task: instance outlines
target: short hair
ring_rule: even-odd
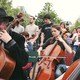
[[[20,34],[24,35],[22,36],[29,37],[29,33],[25,31]]]
[[[61,31],[60,25],[52,25],[52,28],[54,28],[60,31]]]
[[[50,14],[46,14],[44,17],[44,19],[51,19],[51,18]]]
[[[33,16],[29,16],[33,18],[34,21],[35,19],[35,17]]]

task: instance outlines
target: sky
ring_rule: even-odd
[[[19,6],[24,6],[25,9],[27,13],[33,16],[37,15],[43,8],[43,6],[44,6],[46,2],[48,2],[52,3],[52,7],[53,5],[52,10],[55,10],[56,14],[57,12],[58,17],[62,19],[64,21],[71,21],[72,23],[76,23],[75,22],[80,16],[80,0],[12,0],[12,6],[15,8]]]

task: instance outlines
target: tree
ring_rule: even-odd
[[[13,8],[12,5],[12,0],[0,0],[0,7],[1,7],[6,10],[7,14],[11,16],[16,17],[16,16],[20,11],[21,13],[21,9],[17,8]],[[28,15],[29,14],[25,13],[24,22],[23,21],[22,25],[25,26],[28,24],[29,20],[28,21],[29,17],[28,19]]]
[[[52,10],[52,4],[48,2],[46,3],[45,4],[45,5],[43,9],[42,8],[42,12],[41,10],[39,14],[38,12],[37,20],[36,21],[37,25],[42,25],[43,23],[43,18],[45,14],[50,14],[51,18],[51,20],[57,24],[60,23],[61,20],[58,16],[55,11]]]
[[[17,8],[14,9],[12,6],[12,0],[0,0],[0,7],[1,7],[6,10],[7,14],[14,17],[20,10]]]
[[[75,28],[80,27],[80,20],[77,20],[75,23]]]
[[[10,16],[12,13],[12,5],[11,7],[12,1],[4,0],[0,0],[0,7],[1,7],[6,10],[6,11]]]

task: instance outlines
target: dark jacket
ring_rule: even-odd
[[[74,57],[73,61],[77,61],[75,60],[80,59],[80,46],[79,46]]]
[[[23,66],[25,66],[27,63],[28,59],[28,55],[26,51],[24,49],[24,44],[25,40],[23,36],[14,32],[10,31],[9,34],[10,34],[12,38],[11,42],[10,40],[7,44],[4,44],[5,50],[6,48],[9,52],[9,54],[8,55],[13,58],[16,62],[16,65],[15,70],[14,70],[12,75],[11,76],[10,80],[26,80],[23,75],[22,65]]]

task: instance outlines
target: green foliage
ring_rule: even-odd
[[[80,27],[80,21],[76,21],[75,25],[76,29],[78,27]]]
[[[28,26],[29,22],[29,14],[25,13],[24,20],[22,24],[25,28],[27,24]]]
[[[45,4],[45,5],[43,9],[42,8],[42,12],[41,10],[39,14],[38,12],[38,16],[36,21],[37,25],[41,25],[45,22],[43,22],[43,18],[45,14],[50,14],[51,18],[51,21],[56,23],[56,24],[60,23],[61,20],[58,16],[55,11],[52,10],[52,4],[48,2],[46,3]]]
[[[12,12],[12,5],[11,7],[12,1],[8,0],[10,1],[6,0],[0,0],[0,7],[1,7],[7,11],[10,16]]]
[[[14,9],[12,6],[12,0],[0,0],[0,7],[1,7],[6,10],[7,14],[14,17],[20,10],[18,8]]]
[[[80,21],[78,20],[77,20],[74,25],[70,27],[70,29],[72,32],[75,27],[77,29],[79,26],[80,28]]]
[[[13,8],[12,5],[12,0],[0,0],[0,7],[1,7],[6,10],[7,14],[11,16],[16,17],[16,15],[20,12],[22,11],[18,8]],[[25,26],[29,23],[27,22],[29,22],[28,17],[29,16],[26,12],[24,19],[24,23],[23,21],[22,25]]]
[[[42,25],[43,23],[43,18],[45,14],[49,13],[51,17],[52,22],[54,22],[58,24],[59,22],[60,24],[61,19],[57,16],[56,12],[52,10],[52,4],[48,2],[46,3],[45,4],[42,11],[38,14],[36,21],[37,26],[38,25]],[[12,5],[12,0],[0,0],[0,7],[4,8],[6,10],[9,16],[10,15],[14,17],[20,12],[22,11],[18,8],[13,8]],[[29,22],[29,14],[25,13],[24,22],[21,24],[25,27]]]

